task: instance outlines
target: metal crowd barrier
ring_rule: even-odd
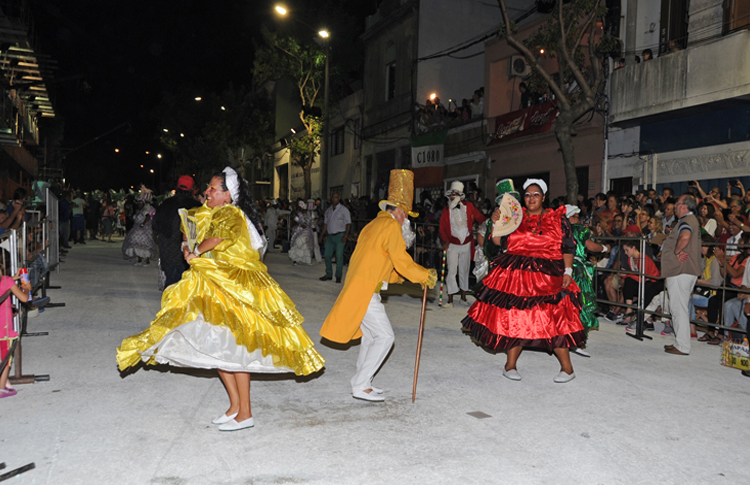
[[[638,271],[631,271],[618,269],[595,267],[594,288],[597,295],[597,303],[620,307],[633,309],[636,315],[631,327],[635,326],[635,333],[625,332],[629,336],[640,340],[653,338],[643,333],[646,315],[672,320],[672,313],[659,312],[645,309],[651,302],[645,302],[645,283],[647,278],[664,280],[664,277],[655,278],[645,275],[644,271],[647,254],[646,247],[649,243],[647,239],[638,237],[593,237],[592,240],[613,246],[620,246],[618,253],[618,258],[623,245],[619,244],[625,241],[638,241],[641,258]],[[638,275],[638,292],[637,301],[633,304],[610,300],[598,297],[599,274]],[[725,271],[722,286],[715,286],[697,283],[696,286],[722,292],[719,307],[719,323],[693,319],[689,320],[691,324],[748,335],[748,328],[723,326],[724,316],[724,307],[727,300],[726,295],[728,289],[733,293],[742,293],[738,287],[728,286],[727,272]],[[750,249],[750,245],[745,245],[733,243],[702,243],[702,246],[726,247],[731,246],[737,250]],[[694,308],[692,301],[692,292],[690,306]],[[746,264],[750,264],[749,256]],[[750,288],[746,291],[750,295]]]

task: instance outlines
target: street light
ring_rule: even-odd
[[[330,55],[329,42],[330,34],[326,29],[322,29],[316,32],[324,40],[325,50],[325,69],[324,92],[324,120],[323,135],[321,143],[321,151],[322,155],[321,160],[321,191],[324,199],[327,200],[328,161],[329,119],[329,65]],[[283,5],[275,5],[275,11],[281,16],[286,18],[288,11]],[[317,30],[303,21],[296,18],[292,17],[293,20],[304,25],[313,31]]]

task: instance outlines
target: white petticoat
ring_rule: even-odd
[[[198,318],[193,321],[185,323],[171,330],[157,343],[141,353],[144,363],[152,357],[159,363],[182,367],[210,369],[217,369],[232,372],[283,373],[294,372],[286,367],[278,367],[273,365],[273,355],[263,356],[261,348],[251,353],[243,346],[238,345],[234,336],[229,328],[222,326],[210,324],[204,320],[203,315],[199,313]]]

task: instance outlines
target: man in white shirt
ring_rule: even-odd
[[[741,242],[743,232],[741,229],[740,221],[735,219],[734,221],[730,220],[729,223],[729,231],[731,235],[726,242],[726,248],[725,252],[727,257],[731,257],[740,253],[739,249],[737,248],[737,244]]]
[[[343,253],[345,244],[347,240],[351,225],[351,218],[349,210],[340,203],[340,194],[335,191],[332,195],[332,205],[328,209],[325,214],[323,230],[319,238],[319,243],[327,235],[325,249],[325,254],[326,274],[319,279],[322,281],[332,280],[333,275],[332,262],[332,258],[334,250],[336,251],[336,282],[341,283],[344,261]]]

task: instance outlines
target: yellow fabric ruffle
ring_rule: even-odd
[[[308,375],[321,369],[325,362],[302,327],[303,318],[291,300],[267,272],[266,266],[260,261],[258,252],[252,249],[243,213],[236,207],[228,205],[212,210],[204,206],[194,211],[198,220],[199,234],[203,233],[199,240],[220,237],[224,240],[217,248],[191,261],[191,268],[184,273],[180,281],[166,289],[162,298],[162,308],[145,331],[124,340],[117,353],[118,367],[123,370],[138,363],[142,352],[156,344],[171,330],[184,323],[195,320],[200,312],[208,323],[229,327],[235,337],[238,345],[243,346],[251,353],[260,348],[264,356],[272,355],[276,366],[292,369],[296,375]],[[146,363],[155,364],[153,357]],[[211,217],[207,225],[205,219]]]

